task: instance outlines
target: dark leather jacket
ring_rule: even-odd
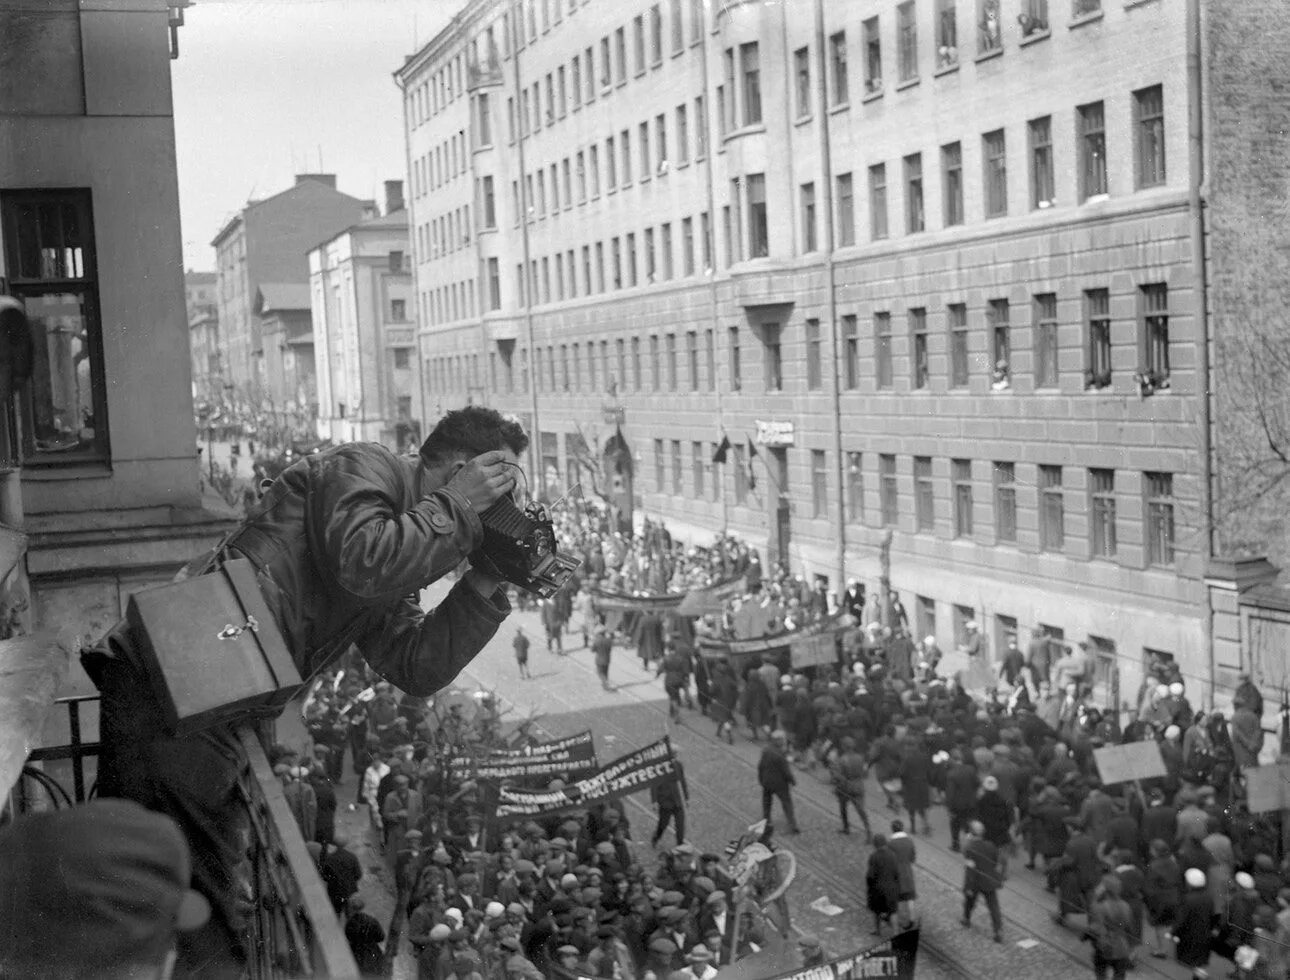
[[[230,556],[249,558],[259,571],[260,586],[280,626],[303,678],[308,678],[354,643],[375,671],[414,696],[427,696],[449,684],[494,634],[511,609],[502,589],[485,599],[467,582],[459,581],[435,610],[422,614],[418,592],[454,568],[481,543],[482,528],[477,515],[455,489],[429,487],[419,457],[401,457],[376,443],[353,443],[306,457],[283,472],[226,545]]]

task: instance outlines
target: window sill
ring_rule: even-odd
[[[862,104],[865,104],[873,102],[882,98],[885,93],[883,89],[879,89],[875,91],[867,93],[862,97]]]
[[[680,57],[685,53],[685,48],[683,47],[673,51],[670,56],[673,59]]]
[[[739,128],[731,131],[725,135],[724,139],[728,141],[737,138],[766,132],[766,128],[764,123],[756,123]]]
[[[979,54],[975,57],[974,61],[979,64],[986,61],[1001,57],[1004,49],[1000,46]]]
[[[941,77],[958,72],[960,67],[960,63],[956,60],[939,67],[936,70],[933,77]]]
[[[808,124],[812,122],[814,117],[812,114],[807,114],[796,117],[793,122],[794,126],[800,126]]]
[[[904,91],[919,85],[921,80],[917,75],[915,77],[899,82],[896,87],[896,92]]]
[[[1051,31],[1047,29],[1041,31],[1037,31],[1023,38],[1019,43],[1019,47],[1024,47],[1049,39],[1051,35]]]
[[[1102,20],[1104,16],[1104,12],[1101,9],[1073,18],[1068,25],[1068,29],[1075,29],[1082,26]]]
[[[660,57],[650,63],[651,70],[656,70],[662,67],[663,63],[663,59]]]
[[[851,106],[849,101],[833,105],[829,109],[829,115],[836,115],[850,111]]]
[[[52,461],[44,462],[28,459],[24,461],[21,476],[23,482],[48,482],[74,479],[78,480],[89,479],[105,479],[112,477],[112,468],[109,462],[100,461],[56,462]]]
[[[1127,0],[1124,4],[1124,10],[1130,10],[1139,7],[1146,6],[1156,2],[1156,0]]]
[[[677,163],[675,169],[678,170],[688,169],[691,163],[687,160],[688,161],[682,161]]]
[[[644,67],[640,67],[633,73],[633,77],[637,79],[644,77],[647,73],[647,71]]]

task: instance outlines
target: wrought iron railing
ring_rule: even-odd
[[[255,731],[248,727],[238,732],[250,764],[239,782],[239,791],[247,810],[250,826],[249,856],[254,894],[249,914],[248,969],[251,980],[316,977],[331,980],[358,980],[360,975],[316,867]],[[14,817],[30,810],[79,804],[93,797],[96,789],[85,764],[100,753],[99,743],[84,741],[81,710],[89,702],[98,702],[98,695],[62,697],[55,702],[68,710],[68,744],[39,747],[30,753],[22,775],[10,793],[5,810]],[[71,787],[66,787],[63,768],[70,762]]]

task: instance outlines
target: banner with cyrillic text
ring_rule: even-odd
[[[499,787],[496,792],[496,803],[490,812],[499,820],[525,816],[547,816],[632,794],[679,778],[669,738],[665,738],[618,759],[595,772],[579,779],[558,790],[532,790],[515,787]]]

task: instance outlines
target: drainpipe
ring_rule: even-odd
[[[714,161],[716,152],[712,129],[707,123],[712,105],[709,84],[708,54],[710,33],[706,23],[701,26],[701,44],[700,61],[704,111],[703,121],[695,119],[695,126],[702,125],[706,134],[704,163],[706,200],[708,216],[707,236],[702,247],[709,252],[704,273],[708,280],[711,329],[713,333],[713,355],[712,368],[715,376],[717,370],[716,350],[720,342],[719,319],[719,298],[717,281],[715,187]],[[714,479],[720,479],[722,534],[727,533],[729,524],[729,502],[725,482],[725,464],[719,464],[722,468],[720,475],[714,472]],[[710,383],[716,395],[716,406],[719,430],[725,439],[722,385],[714,376]],[[704,4],[695,9],[701,13],[707,9]],[[704,229],[700,227],[700,234],[704,235]]]
[[[511,42],[513,70],[513,91],[516,109],[518,179],[522,248],[522,275],[517,283],[522,301],[528,355],[530,406],[532,418],[532,429],[530,433],[530,469],[528,479],[531,493],[535,483],[540,494],[545,492],[545,478],[541,468],[541,435],[538,400],[539,359],[535,342],[532,306],[536,283],[530,281],[530,250],[529,205],[525,175],[525,154],[526,132],[530,120],[523,118],[523,104],[520,77],[520,39],[524,29],[522,4],[513,2],[511,22],[512,33]]]
[[[1188,0],[1186,5],[1189,174],[1189,211],[1197,325],[1197,378],[1199,409],[1199,445],[1202,475],[1200,491],[1204,546],[1203,559],[1206,564],[1215,556],[1213,483],[1210,339],[1205,224],[1205,199],[1204,111],[1202,81],[1202,45],[1201,0]],[[1213,635],[1213,605],[1208,585],[1204,585],[1205,572],[1202,568],[1201,580],[1205,590],[1202,614],[1209,680],[1209,706],[1213,709],[1216,684],[1216,660]]]
[[[839,595],[846,588],[846,531],[848,515],[846,509],[839,366],[840,358],[835,269],[835,239],[829,113],[827,101],[827,61],[825,47],[824,0],[814,0],[815,38],[819,83],[816,87],[819,119],[821,192],[820,199],[823,216],[823,238],[830,348],[830,383],[832,407],[835,491],[838,502],[837,545],[836,561]]]

